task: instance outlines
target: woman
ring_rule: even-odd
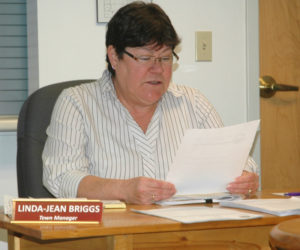
[[[137,204],[148,204],[172,197],[176,192],[174,185],[164,181],[181,140],[186,129],[218,127],[222,126],[221,119],[213,107],[199,91],[187,87],[171,84],[172,68],[178,57],[174,51],[180,40],[168,17],[158,5],[152,3],[134,2],[123,7],[116,13],[108,24],[106,36],[107,59],[108,67],[98,81],[65,90],[58,99],[54,109],[50,125],[47,131],[48,137],[43,154],[44,170],[43,183],[56,197],[82,197],[102,199],[116,199]],[[227,186],[230,192],[244,194],[257,191],[258,177],[255,171],[256,165],[250,157],[242,175]]]

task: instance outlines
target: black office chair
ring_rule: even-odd
[[[42,170],[43,172],[42,154],[45,142],[47,137],[46,130],[49,124],[53,108],[57,98],[63,89],[84,83],[95,81],[90,79],[88,80],[79,80],[63,82],[50,85],[40,88],[31,95],[28,98],[23,105],[19,114],[17,129],[17,175],[18,191],[19,197],[31,197],[40,198],[53,197],[51,193],[42,185]]]

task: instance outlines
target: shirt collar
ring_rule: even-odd
[[[167,91],[167,93],[170,93],[171,94],[175,97],[182,97],[180,96],[184,95],[183,91],[178,88],[177,85],[171,82]]]
[[[113,92],[111,91],[115,92],[115,90],[113,84],[111,73],[106,69],[103,73],[102,76],[99,81],[102,83],[102,87],[103,93],[104,93]]]

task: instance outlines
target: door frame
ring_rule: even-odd
[[[260,107],[259,84],[259,25],[259,0],[245,0],[246,16],[246,75],[246,116],[247,114],[246,120],[248,121],[260,119]],[[255,140],[253,148],[251,153],[254,159],[259,167],[259,175],[260,173],[260,128]]]

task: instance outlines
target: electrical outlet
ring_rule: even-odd
[[[212,32],[210,31],[196,31],[195,36],[195,60],[198,61],[212,61]]]

